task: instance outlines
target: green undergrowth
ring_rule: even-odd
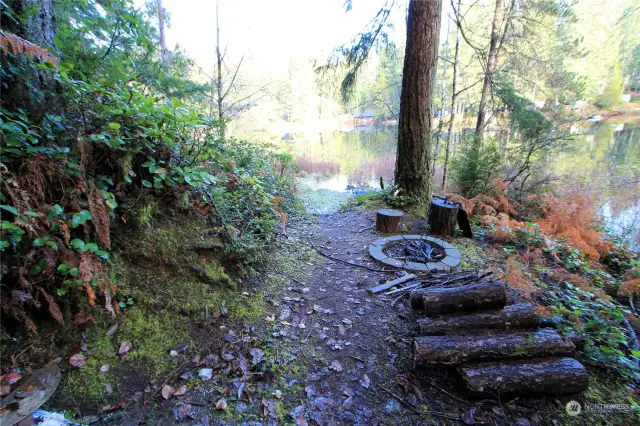
[[[87,331],[87,364],[80,368],[71,368],[61,396],[65,405],[80,405],[95,406],[121,397],[125,378],[132,370],[146,382],[151,378],[166,375],[174,366],[169,352],[176,344],[192,343],[189,331],[190,324],[204,321],[207,310],[210,320],[215,314],[223,312],[233,320],[254,321],[265,317],[265,304],[263,296],[240,287],[240,279],[234,278],[231,272],[239,273],[234,266],[224,266],[228,255],[223,251],[200,255],[190,247],[197,240],[211,240],[202,236],[209,232],[204,220],[181,217],[123,232],[116,238],[123,243],[119,250],[112,255],[109,264],[110,279],[118,289],[117,298],[127,301],[117,316],[118,329],[111,337],[105,334],[114,322],[105,312],[97,316],[95,327]],[[133,348],[121,361],[118,353],[120,344],[126,341],[132,343]],[[102,365],[110,365],[107,373],[99,372]],[[105,383],[113,389],[113,393],[106,393]]]
[[[559,406],[555,418],[559,423],[564,425],[579,426],[587,424],[616,424],[620,425],[629,424],[637,424],[640,419],[640,407],[637,397],[624,381],[609,374],[595,369],[589,369],[589,388],[581,394],[564,397],[558,401]],[[581,404],[582,410],[578,416],[570,416],[566,411],[566,404],[573,399]],[[608,410],[596,407],[590,407],[599,404],[606,404],[613,405],[620,404],[620,409],[614,410]]]

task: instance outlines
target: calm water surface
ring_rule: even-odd
[[[558,177],[558,185],[586,192],[598,206],[598,213],[606,225],[638,249],[640,244],[640,122],[616,122],[608,121],[583,126],[567,145],[563,152],[544,159],[550,172]],[[341,201],[359,190],[370,188],[379,188],[381,175],[387,184],[391,184],[395,165],[396,126],[359,128],[346,132],[315,134],[287,134],[280,142],[280,149],[291,154],[303,163],[303,169],[311,172],[308,177],[301,180],[301,195],[308,200],[312,210],[322,214],[336,211]]]

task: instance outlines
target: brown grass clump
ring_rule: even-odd
[[[309,157],[303,156],[296,156],[294,159],[296,163],[300,166],[300,169],[310,174],[330,175],[338,173],[340,171],[340,167],[337,162],[323,161],[316,161]]]

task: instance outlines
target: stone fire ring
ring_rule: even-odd
[[[428,272],[429,271],[447,271],[458,266],[461,261],[461,256],[459,251],[452,245],[439,239],[427,236],[419,235],[397,235],[380,239],[371,244],[369,251],[371,256],[378,261],[391,266],[408,270]],[[415,240],[423,240],[433,247],[442,247],[445,251],[445,257],[437,262],[422,263],[412,262],[406,262],[386,255],[383,250],[388,243],[399,241],[412,241]]]

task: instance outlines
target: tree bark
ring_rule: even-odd
[[[414,366],[425,365],[457,365],[470,362],[499,360],[515,358],[530,358],[556,356],[573,356],[575,352],[575,347],[571,341],[562,338],[554,329],[542,329],[534,332],[506,333],[498,333],[486,335],[427,336],[414,338],[413,351]]]
[[[3,67],[1,106],[10,111],[15,111],[20,108],[26,111],[33,122],[40,122],[47,110],[55,100],[49,95],[50,89],[54,82],[51,72],[36,69],[14,74],[10,70],[14,68],[24,68],[25,61],[36,60],[22,55],[6,55],[2,54],[2,69]],[[57,30],[54,0],[7,0],[6,3],[14,18],[10,19],[3,11],[1,24],[2,29],[49,50],[52,55],[56,56],[56,50],[54,40]]]
[[[377,211],[376,222],[376,231],[384,233],[400,233],[402,226],[403,212],[396,210],[382,209]]]
[[[431,203],[431,207],[429,211],[429,228],[432,233],[443,236],[452,236],[456,226],[457,220],[458,205],[450,204],[442,200],[433,200]]]
[[[460,287],[444,288],[435,288],[412,291],[410,297],[411,305],[413,309],[423,310],[426,315],[435,315],[447,313],[464,312],[468,312],[482,309],[501,308],[506,305],[506,292],[504,287],[500,284],[488,283],[480,283]]]
[[[559,394],[575,393],[585,391],[588,387],[588,373],[584,366],[576,360],[571,358],[554,358],[550,359],[519,360],[496,363],[485,363],[462,366],[458,369],[467,386],[472,393],[483,395],[502,395]]]
[[[451,107],[450,121],[449,121],[445,152],[445,158],[443,168],[443,175],[442,179],[441,190],[444,191],[446,187],[449,160],[450,156],[452,135],[456,113],[456,103],[458,94],[456,93],[457,79],[457,70],[459,51],[459,29],[456,24],[456,29],[455,46],[453,64],[452,88]],[[461,0],[458,0],[458,5],[457,10],[460,10]]]
[[[506,306],[499,310],[485,311],[474,313],[459,315],[450,315],[433,318],[422,318],[418,320],[419,335],[443,335],[455,333],[459,331],[464,331],[484,329],[517,330],[515,329],[536,329],[540,324],[540,319],[534,307],[529,304],[518,304]]]
[[[431,195],[430,180],[431,176],[430,171],[432,95],[437,67],[437,58],[441,8],[441,0],[431,0],[425,1],[411,0],[408,7],[406,48],[404,61],[399,121],[398,144],[395,177],[395,184],[408,195],[418,197],[428,203]]]
[[[499,33],[502,23],[502,6],[503,0],[496,0],[495,5],[488,56],[485,68],[483,84],[478,110],[474,139],[474,148],[478,150],[481,146],[484,133],[487,103],[490,96],[494,72],[497,67],[498,61],[498,44],[500,37]]]
[[[168,60],[168,50],[166,46],[165,31],[165,10],[162,3],[162,0],[157,0],[158,15],[159,27],[159,39],[161,60],[163,64],[166,64]]]
[[[222,134],[222,139],[224,139],[223,107],[222,80],[222,60],[223,60],[220,48],[220,37],[219,14],[219,1],[216,1],[216,45],[217,79],[216,83],[217,89],[217,98],[218,118],[220,121],[221,130]]]
[[[446,39],[443,48],[443,60],[444,58],[442,77],[440,82],[440,111],[438,123],[438,127],[435,138],[435,144],[431,169],[431,175],[434,176],[440,145],[441,134],[444,126],[444,107],[446,91],[446,82],[447,66],[450,61],[448,60],[449,40],[449,34],[450,22],[448,19],[447,22]]]

